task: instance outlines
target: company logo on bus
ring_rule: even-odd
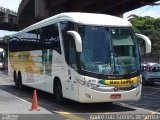
[[[109,80],[111,81],[106,81],[106,83],[113,84],[113,85],[116,84],[121,84],[130,85],[134,83],[133,81],[129,80]]]
[[[128,79],[114,80],[100,80],[99,83],[101,84],[115,86],[131,86],[133,84],[141,82],[140,81],[139,77],[140,76]]]

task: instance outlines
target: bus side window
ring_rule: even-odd
[[[59,35],[58,28],[58,24],[56,23],[57,24],[50,25],[39,29],[40,38],[39,40],[39,44],[40,44],[42,48],[40,49],[52,49],[56,51],[60,54],[61,54],[60,40]]]
[[[71,35],[70,39],[71,38],[69,41],[69,65],[74,68],[77,69],[76,58],[76,50],[75,41],[71,39],[73,38]]]

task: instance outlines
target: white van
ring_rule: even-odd
[[[145,64],[141,64],[142,78],[142,82],[144,86],[146,84],[149,83],[153,84],[155,82],[160,82],[160,64],[156,63],[147,63]]]

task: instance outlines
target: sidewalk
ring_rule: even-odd
[[[64,120],[64,117],[60,116],[59,115],[49,111],[39,106],[38,108],[41,110],[37,111],[31,111],[28,109],[30,109],[32,105],[33,104],[27,101],[17,97],[17,96],[6,91],[1,88],[6,87],[9,85],[14,85],[14,83],[13,82],[8,80],[8,76],[2,73],[2,71],[0,71],[0,120],[12,119],[17,120],[26,120],[30,119],[39,120],[53,120],[51,119],[58,120]]]
[[[0,88],[0,113],[11,113],[26,114],[51,114],[51,112],[47,111],[47,110],[40,107],[39,106],[40,110],[41,111],[32,111],[28,110],[31,108],[32,103],[29,102],[17,97],[17,96],[14,95],[10,93],[5,91]],[[3,71],[0,71],[0,86],[5,85],[14,85],[14,83],[13,82],[8,80],[7,78],[9,77],[1,72]]]
[[[0,69],[0,85],[11,84],[15,84],[13,82],[9,80],[7,74],[8,74],[7,71],[1,71]]]
[[[40,111],[32,111],[28,110],[31,108],[31,103],[28,102],[13,95],[5,91],[0,89],[0,113],[6,113],[21,114],[50,114],[52,113],[48,111],[40,107],[39,106]]]

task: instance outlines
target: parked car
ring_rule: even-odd
[[[156,82],[160,82],[160,64],[156,63],[147,63],[145,64],[141,64],[142,79],[142,84],[144,85],[148,83],[154,84],[152,83]]]

